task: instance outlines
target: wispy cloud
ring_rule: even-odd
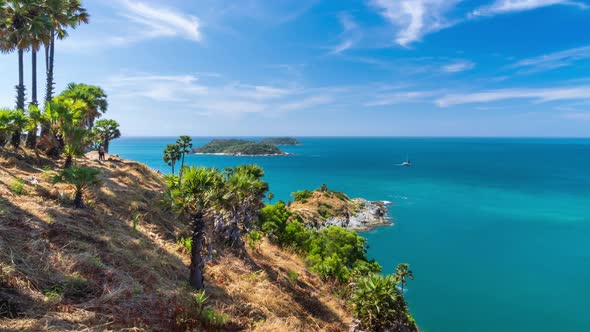
[[[474,68],[476,64],[472,62],[467,60],[462,60],[452,63],[443,66],[442,69],[444,72],[453,73],[461,72],[470,70]]]
[[[515,68],[524,68],[528,73],[533,72],[545,71],[568,66],[572,65],[574,62],[590,58],[590,45],[547,54],[542,56],[524,59],[517,62],[510,67]]]
[[[576,6],[583,9],[588,8],[588,5],[584,4],[583,2],[570,0],[497,0],[490,5],[481,7],[473,11],[470,16],[474,17],[479,16],[492,16],[498,14],[504,14],[508,13],[526,11],[549,6],[558,5],[563,5]]]
[[[374,100],[371,101],[364,104],[364,106],[372,107],[377,106],[384,106],[400,104],[405,103],[426,102],[430,102],[431,98],[439,92],[433,91],[397,91],[399,92],[382,93],[377,95]]]
[[[462,0],[373,0],[369,3],[380,12],[379,13],[397,29],[395,38],[395,42],[402,46],[407,47],[414,42],[419,41],[426,35],[443,29],[456,24],[445,17],[446,13]]]
[[[524,88],[518,89],[507,89],[489,90],[481,92],[472,93],[450,94],[437,99],[436,104],[441,107],[445,107],[462,104],[480,103],[484,103],[515,99],[531,99],[537,102],[546,102],[562,100],[590,100],[590,86],[577,86],[575,87],[541,88],[533,89],[528,89]]]
[[[339,20],[343,28],[341,36],[342,41],[336,46],[331,50],[330,54],[339,54],[354,46],[359,41],[361,37],[361,33],[360,29],[358,25],[350,14],[346,13],[341,13],[339,16]]]
[[[168,37],[179,37],[193,41],[198,42],[202,40],[201,23],[197,17],[169,8],[151,5],[140,1],[122,0],[121,3],[124,9],[120,14],[132,21],[144,27],[142,33],[145,38]]]

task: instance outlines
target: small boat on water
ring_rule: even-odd
[[[402,163],[398,165],[403,166],[408,167],[412,165],[412,164],[409,159],[407,155],[406,159],[407,160]]]

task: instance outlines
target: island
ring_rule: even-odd
[[[320,188],[313,191],[305,190],[294,192],[292,195],[294,202],[289,205],[289,210],[299,216],[309,226],[318,229],[325,228],[331,226],[338,226],[343,227],[349,230],[366,231],[379,226],[384,226],[393,224],[387,213],[387,208],[388,202],[378,201],[371,201],[361,198],[350,199],[345,193],[329,190],[325,184]]]
[[[191,150],[191,154],[212,154],[219,155],[242,156],[278,156],[287,155],[287,153],[279,149],[275,145],[261,142],[257,142],[239,139],[215,139],[210,142],[200,147],[195,148]]]
[[[290,146],[301,145],[301,143],[296,139],[292,137],[270,137],[268,138],[264,138],[264,139],[260,141],[260,143],[264,143],[271,144],[277,146]]]

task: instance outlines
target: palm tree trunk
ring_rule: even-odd
[[[109,153],[109,146],[110,142],[108,138],[104,138],[106,139],[103,139],[103,147],[105,152],[108,153]]]
[[[203,213],[199,211],[195,216],[193,220],[193,227],[192,242],[191,253],[190,276],[189,282],[192,287],[199,290],[203,289],[204,287],[203,266],[204,268],[205,263],[201,254],[202,248],[202,243],[204,235],[204,226]]]
[[[46,47],[46,72],[47,75],[46,80],[46,90],[45,101],[50,101],[53,97],[53,93],[54,79],[53,75],[54,69],[54,55],[55,49],[54,51],[55,39],[55,31],[51,31],[51,39],[48,47]]]
[[[31,149],[33,149],[36,147],[37,141],[37,127],[34,127],[36,128],[30,130],[27,134],[26,146]]]
[[[183,182],[182,181],[182,179],[184,164],[184,155],[185,157],[184,153],[182,154],[181,167],[179,171],[179,183]]]
[[[32,52],[32,104],[37,105],[38,105],[37,96],[37,51],[33,49]]]
[[[73,163],[73,158],[71,156],[67,156],[64,164],[64,169],[68,169],[68,168],[72,167]]]
[[[78,209],[84,208],[83,199],[82,190],[76,190],[74,201],[74,206],[77,210]]]
[[[24,52],[23,48],[18,50],[19,74],[19,83],[17,87],[16,86],[17,94],[16,109],[19,109],[24,110],[25,102],[25,97],[24,74]]]

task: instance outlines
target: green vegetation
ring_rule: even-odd
[[[317,273],[322,279],[335,282],[340,291],[349,302],[353,310],[353,314],[360,322],[362,328],[371,331],[380,330],[394,326],[403,327],[409,331],[417,331],[416,325],[409,313],[401,292],[397,290],[396,285],[401,283],[403,288],[405,278],[413,278],[408,264],[399,264],[396,274],[385,276],[378,275],[382,268],[377,262],[368,259],[366,240],[354,231],[349,231],[341,227],[332,226],[319,230],[304,227],[297,216],[288,210],[282,201],[275,204],[265,206],[262,210],[259,224],[262,230],[271,241],[282,247],[288,247],[304,255],[311,271]]]
[[[101,184],[101,181],[97,177],[101,172],[97,169],[85,167],[71,167],[64,170],[53,178],[53,183],[66,183],[71,185],[75,188],[73,205],[78,209],[84,208],[83,194],[90,186],[97,186]]]
[[[103,145],[104,150],[108,153],[109,151],[110,142],[113,140],[121,137],[121,133],[119,129],[119,125],[116,121],[109,119],[102,119],[95,122],[92,132],[95,138],[95,145]]]
[[[283,145],[298,145],[300,144],[298,140],[294,138],[290,137],[269,137],[271,138],[266,138],[260,141],[260,143],[262,143],[271,144],[276,146]]]
[[[175,144],[170,144],[166,146],[166,148],[163,153],[163,160],[167,165],[171,166],[172,175],[176,174],[175,173],[175,166],[177,162],[181,159],[182,155],[181,151],[179,146]]]
[[[19,196],[25,194],[25,189],[24,187],[25,181],[21,179],[14,179],[10,185],[10,187],[9,188],[12,193]]]
[[[306,190],[297,191],[292,193],[291,195],[296,202],[299,201],[305,203],[307,200],[308,199],[312,197],[313,193],[312,191],[306,189]]]
[[[284,155],[285,153],[279,149],[275,145],[260,142],[260,143],[245,140],[235,139],[215,139],[203,146],[192,150],[193,153],[216,154],[241,155]]]

